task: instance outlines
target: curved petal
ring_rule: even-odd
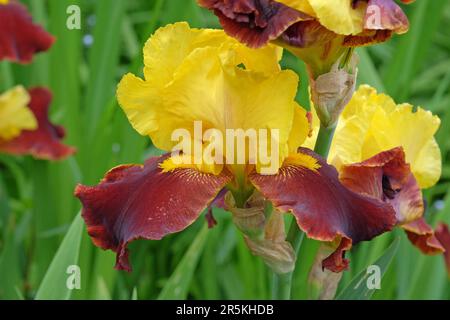
[[[116,269],[131,271],[128,259],[127,245],[135,239],[149,239],[158,240],[169,234],[181,231],[191,225],[208,206],[223,187],[230,181],[231,177],[224,173],[217,176],[207,174],[191,169],[180,169],[165,174],[159,166],[168,156],[150,158],[143,166],[134,165],[120,166],[107,173],[99,185],[92,187],[78,185],[74,193],[84,205],[82,215],[86,223],[88,232],[94,244],[104,249],[110,249],[117,253]]]
[[[437,238],[443,246],[445,249],[444,257],[449,277],[450,277],[450,233],[448,225],[444,224],[445,223],[440,223],[437,228],[435,233]]]
[[[289,153],[296,153],[299,147],[304,146],[311,137],[313,133],[312,130],[313,121],[313,117],[311,112],[307,112],[304,108],[296,107],[294,113],[294,117],[292,129],[290,133],[290,136],[288,141],[289,145]]]
[[[54,42],[54,38],[49,34],[40,26],[33,23],[32,18],[28,12],[26,7],[14,0],[5,5],[0,5],[0,60],[5,59],[21,63],[30,63],[34,54],[40,52],[48,50]]]
[[[357,35],[346,36],[343,42],[343,46],[348,47],[359,47],[373,45],[385,42],[391,38],[393,34],[391,30],[366,30],[361,33]]]
[[[16,155],[31,155],[37,159],[54,160],[61,160],[75,153],[76,149],[65,145],[61,141],[65,135],[65,131],[63,127],[54,125],[49,121],[48,114],[48,110],[52,97],[51,92],[45,88],[34,88],[29,90],[29,94],[31,98],[29,107],[37,121],[38,125],[37,130],[25,130],[15,139],[7,141],[0,141],[0,152],[3,152]]]
[[[421,191],[416,180],[412,174],[410,167],[405,161],[405,155],[402,148],[396,148],[391,150],[381,153],[363,162],[350,165],[345,165],[341,168],[340,177],[341,182],[350,189],[358,193],[370,196],[390,204],[395,210],[398,223],[406,232],[410,241],[425,254],[433,255],[445,251],[435,237],[433,229],[428,225],[423,217],[425,209]]]
[[[253,48],[259,48],[267,45],[269,41],[277,38],[291,25],[300,20],[312,18],[304,13],[295,10],[278,2],[267,0],[197,0],[200,5],[213,11],[218,17],[222,26],[227,34],[237,39],[241,42]]]
[[[308,149],[300,149],[298,159],[286,160],[278,175],[264,176],[253,173],[250,178],[255,187],[282,212],[292,212],[295,217],[300,228],[305,231],[308,237],[318,240],[338,243],[337,251],[323,262],[323,266],[335,272],[339,272],[346,269],[349,262],[343,258],[343,253],[349,249],[352,244],[371,239],[383,233],[392,229],[396,222],[395,213],[390,205],[370,197],[358,194],[348,189],[339,182],[337,171],[318,156]]]
[[[376,90],[368,86],[361,86],[345,109],[339,121],[330,151],[329,160],[338,167],[342,164],[351,164],[364,161],[382,152],[398,147],[403,147],[406,157],[406,162],[410,164],[414,175],[422,189],[433,186],[440,179],[441,169],[441,156],[434,137],[440,125],[440,120],[430,112],[418,107],[415,112],[413,106],[406,104],[397,105],[390,97],[382,94],[377,94]]]
[[[402,226],[402,227],[406,232],[409,239],[422,253],[429,255],[433,255],[440,254],[446,251],[442,244],[438,239],[432,227],[427,224],[424,218],[421,218]]]
[[[407,17],[399,5],[398,5],[392,0],[369,0],[366,12],[364,19],[364,29],[369,30],[388,30],[393,31],[399,34],[406,33],[409,28],[409,22]]]
[[[310,4],[308,0],[277,0],[277,2],[281,3],[296,10],[304,13],[309,15],[316,18],[316,14],[314,10]]]
[[[145,45],[143,50],[144,58],[144,73],[146,80],[154,87],[162,88],[172,81],[174,75],[180,66],[189,55],[195,50],[199,48],[210,47],[220,47],[223,43],[232,41],[232,39],[226,36],[224,32],[220,30],[190,28],[187,22],[179,22],[174,24],[170,24],[157,30],[148,40]]]
[[[18,86],[0,95],[0,140],[8,141],[19,136],[22,130],[33,130],[37,128],[37,122],[32,112],[28,107],[30,100],[30,96],[26,90],[22,86]]]
[[[171,82],[186,59],[198,49],[214,47],[223,51],[227,51],[231,46],[237,54],[237,59],[236,64],[244,63],[247,69],[262,72],[275,72],[281,70],[278,62],[281,58],[281,49],[271,45],[256,51],[241,44],[231,37],[227,36],[223,30],[213,29],[203,29],[191,28],[187,22],[179,22],[174,24],[170,24],[157,30],[147,41],[143,50],[144,56],[144,73],[146,81],[150,83],[153,87],[162,88]]]
[[[280,37],[283,41],[288,47],[292,47],[293,52],[295,47],[295,49],[305,49],[315,47],[313,48],[328,47],[326,50],[330,50],[333,48],[330,48],[332,41],[338,37],[336,34],[323,27],[321,24],[314,20],[309,21],[303,21],[296,23],[287,29]],[[326,54],[322,53],[319,58],[323,60]]]
[[[414,221],[422,217],[424,212],[424,205],[421,191],[414,177],[411,172],[410,166],[405,162],[405,155],[402,148],[397,148],[381,153],[363,162],[342,166],[340,173],[340,181],[347,187],[357,193],[367,195],[388,203],[395,209],[398,223],[403,224]]]
[[[346,35],[357,34],[363,31],[363,21],[368,4],[363,1],[359,1],[337,0],[333,1],[325,0],[307,0],[314,11],[316,16],[320,23],[328,29],[338,34]]]

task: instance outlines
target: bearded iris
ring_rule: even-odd
[[[338,250],[324,260],[324,266],[338,272],[347,266],[342,263],[343,252],[359,241],[368,240],[392,228],[395,223],[395,215],[388,205],[351,191],[339,183],[337,171],[312,151],[301,147],[307,139],[310,132],[310,125],[306,111],[295,102],[298,80],[294,72],[281,69],[278,62],[281,56],[280,48],[269,46],[257,50],[246,47],[219,30],[192,29],[185,23],[178,23],[160,29],[149,40],[144,49],[144,80],[128,73],[120,82],[117,93],[119,103],[133,126],[140,134],[150,137],[155,146],[167,152],[173,151],[178,142],[171,140],[173,131],[181,128],[192,133],[196,121],[201,121],[206,129],[214,129],[222,133],[229,129],[277,129],[279,133],[277,143],[280,165],[271,174],[262,174],[260,163],[199,165],[193,162],[181,164],[169,154],[149,159],[144,165],[125,165],[112,169],[96,187],[79,185],[74,192],[83,204],[83,216],[93,243],[104,249],[111,249],[117,253],[117,269],[131,270],[126,246],[135,239],[158,239],[186,228],[198,218],[203,210],[211,206],[224,192],[228,209],[235,215],[235,222],[244,234],[253,252],[263,255],[275,248],[283,248],[287,256],[292,252],[284,240],[284,226],[281,213],[293,213],[298,225],[311,238],[334,243]],[[267,217],[260,214],[261,201],[274,207]],[[266,262],[281,273],[291,269],[282,267],[266,256]],[[259,222],[248,218],[247,210],[254,210]],[[196,155],[185,153],[174,157],[192,157]],[[202,146],[210,142],[201,141]]]

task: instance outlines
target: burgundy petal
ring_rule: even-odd
[[[403,228],[406,232],[410,241],[425,254],[435,254],[442,253],[443,249],[439,241],[435,238],[433,229],[428,225],[423,217],[424,211],[424,204],[421,190],[416,180],[411,172],[410,165],[406,163],[404,150],[399,147],[379,154],[363,162],[342,167],[340,178],[342,183],[357,193],[368,195],[392,205],[395,210],[397,219],[397,224]]]
[[[265,176],[254,173],[250,176],[252,182],[255,186],[268,200],[272,201],[275,207],[282,212],[292,211],[300,228],[311,238],[318,240],[330,242],[339,242],[336,252],[323,261],[323,267],[335,272],[339,272],[348,268],[348,262],[344,257],[345,251],[349,250],[352,244],[371,239],[383,233],[392,229],[396,222],[395,213],[390,205],[368,196],[358,194],[348,189],[340,183],[336,169],[329,165],[325,161],[308,149],[300,149],[299,152],[315,158],[321,167],[315,171],[305,167],[285,164],[277,175]]]
[[[216,176],[200,172],[193,169],[178,169],[172,172],[164,172],[158,167],[167,156],[150,158],[143,166],[134,165],[120,166],[107,173],[99,185],[92,187],[78,185],[74,194],[80,199],[83,205],[82,215],[86,223],[88,232],[92,239],[94,244],[104,249],[110,249],[117,253],[116,269],[131,271],[128,259],[127,245],[135,239],[149,239],[158,240],[168,234],[179,232],[193,223],[219,192],[231,179],[230,175],[226,173]]]
[[[393,33],[391,30],[367,30],[357,35],[346,36],[342,44],[347,47],[360,47],[378,44],[378,43],[382,43],[388,41],[392,37]]]
[[[409,22],[407,17],[401,8],[392,0],[369,0],[366,15],[364,21],[364,28],[367,30],[389,30],[401,34],[407,32],[409,28]]]
[[[405,230],[410,241],[425,254],[429,255],[442,254],[445,250],[440,241],[436,237],[435,233],[431,226],[427,224],[424,218],[422,218],[401,226]]]
[[[343,184],[355,192],[373,197],[378,200],[383,201],[392,205],[396,212],[398,223],[407,223],[422,217],[424,212],[424,207],[422,195],[420,188],[411,172],[410,165],[406,163],[405,154],[402,148],[396,148],[381,153],[363,162],[345,166],[341,169],[340,179]]]
[[[307,20],[298,22],[290,26],[280,37],[280,39],[290,46],[298,48],[309,48],[315,46],[317,47],[326,45],[332,42],[338,35],[322,26],[318,21],[314,20]]]
[[[312,18],[307,15],[282,4],[271,0],[198,0],[200,5],[213,11],[217,15],[222,26],[226,33],[252,48],[258,48],[264,46],[271,40],[275,39],[279,36],[292,24],[300,20]]]
[[[22,131],[19,137],[9,141],[0,141],[0,152],[3,152],[16,155],[31,155],[38,159],[53,160],[61,160],[75,153],[77,149],[62,144],[61,141],[65,135],[65,131],[63,127],[52,124],[49,120],[48,111],[52,98],[51,92],[48,89],[39,87],[28,90],[31,98],[29,107],[32,111],[36,118],[38,123],[38,129],[32,131],[26,130]]]
[[[40,52],[48,50],[52,45],[54,41],[54,37],[49,34],[40,26],[33,23],[32,19],[25,6],[13,0],[6,5],[0,5],[0,60],[5,59],[21,63],[30,63],[34,54]]]
[[[435,233],[436,235],[437,240],[438,239],[445,249],[444,257],[449,277],[450,277],[450,233],[448,225],[443,223],[440,223],[437,228]]]

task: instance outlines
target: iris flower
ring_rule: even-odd
[[[307,112],[294,101],[299,79],[294,72],[279,67],[280,50],[272,45],[256,51],[241,44],[220,30],[192,29],[184,22],[160,28],[147,42],[144,49],[144,80],[128,73],[120,82],[117,93],[119,103],[133,126],[140,134],[151,138],[155,146],[169,153],[163,156],[150,158],[144,165],[123,165],[110,170],[98,185],[91,187],[78,184],[75,193],[83,205],[82,215],[86,223],[88,232],[96,246],[117,252],[116,268],[131,271],[127,247],[135,239],[158,240],[169,234],[181,231],[193,223],[205,209],[215,204],[223,193],[232,212],[251,210],[262,201],[273,205],[275,209],[267,222],[262,215],[257,234],[251,232],[254,221],[235,221],[245,236],[254,252],[264,253],[265,248],[253,246],[270,241],[276,244],[284,241],[281,213],[292,213],[299,227],[311,238],[335,244],[337,250],[324,260],[324,267],[337,271],[342,270],[342,255],[352,244],[372,238],[392,228],[396,224],[395,214],[390,205],[368,196],[351,191],[339,182],[337,171],[309,149],[301,148],[311,131]],[[202,121],[204,129],[213,129],[222,134],[228,129],[277,129],[280,162],[273,172],[262,173],[265,164],[261,162],[251,163],[247,157],[244,164],[188,164],[177,161],[196,156],[187,152],[178,155],[171,153],[176,145],[171,136],[174,131],[180,128],[192,133],[195,121]],[[199,139],[202,146],[208,147],[212,141]]]
[[[407,32],[409,25],[408,19],[400,7],[392,0],[262,0],[197,0],[200,5],[213,11],[217,15],[224,30],[231,36],[253,48],[262,47],[271,42],[286,48],[305,62],[309,70],[312,100],[324,127],[334,127],[341,111],[351,98],[355,88],[357,72],[356,64],[357,60],[353,55],[353,48],[383,42],[389,39],[394,33],[401,34]],[[402,0],[407,4],[411,1]]]
[[[49,34],[40,26],[33,23],[32,18],[25,7],[16,0],[0,0],[0,61],[4,59],[20,63],[30,63],[34,54],[48,50],[54,42],[54,38]]]
[[[16,155],[31,155],[38,159],[55,160],[66,158],[74,153],[75,149],[62,144],[61,141],[65,135],[64,127],[53,125],[48,118],[48,109],[52,98],[49,90],[45,88],[33,88],[28,91],[21,86],[18,86],[0,95],[0,153],[4,153]]]
[[[439,118],[420,108],[414,109],[412,105],[406,104],[397,105],[389,96],[377,93],[375,89],[368,86],[361,86],[341,115],[330,150],[328,161],[338,169],[341,183],[356,193],[371,197],[375,200],[388,205],[395,211],[396,225],[404,229],[411,242],[425,254],[438,254],[445,251],[443,244],[437,239],[433,230],[427,223],[424,217],[425,206],[421,190],[431,187],[437,183],[441,174],[441,153],[434,136],[440,125]]]

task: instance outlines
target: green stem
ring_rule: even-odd
[[[289,300],[291,295],[292,277],[292,273],[282,274],[273,273],[272,292],[272,299],[275,300]]]
[[[315,152],[321,156],[326,160],[327,157],[330,149],[332,140],[334,135],[335,128],[326,128],[322,126],[321,127],[318,136],[315,148]]]
[[[287,300],[291,298],[291,292],[293,275],[294,271],[286,274],[278,274],[274,273],[273,277],[272,298],[274,300]],[[321,127],[319,133],[315,148],[315,152],[326,159],[328,155],[331,144],[334,134],[334,128],[329,128]],[[293,218],[286,240],[291,243],[297,256],[304,236],[304,234],[299,228],[295,220]]]

